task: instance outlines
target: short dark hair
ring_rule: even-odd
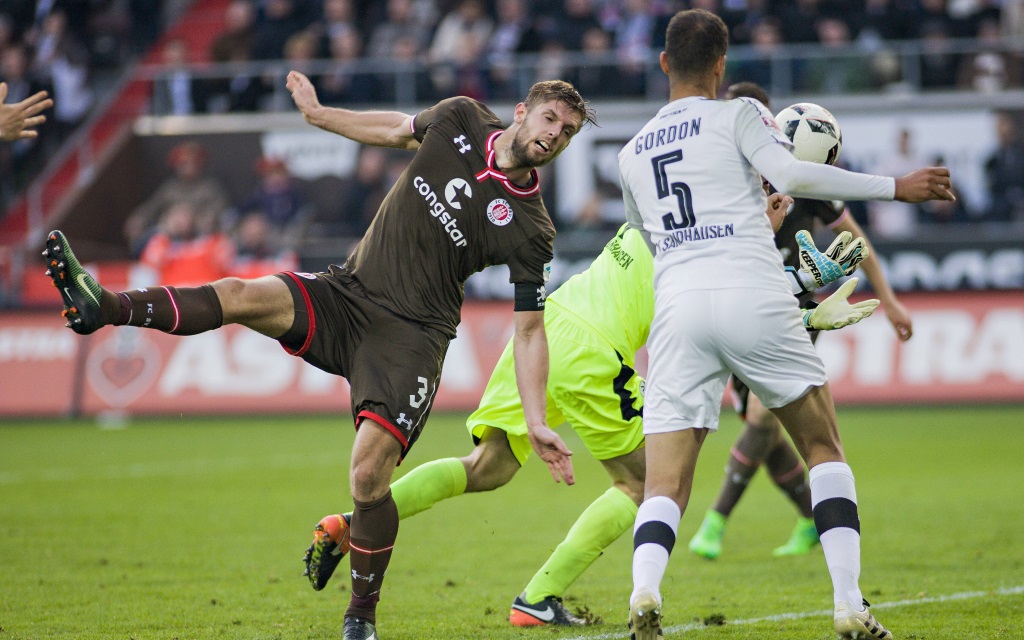
[[[728,46],[728,29],[722,19],[712,13],[702,9],[691,9],[677,12],[667,26],[665,50],[667,54],[669,71],[674,78],[680,80],[698,80],[707,75],[722,56],[726,54]]]
[[[563,104],[580,117],[580,130],[585,123],[596,124],[596,113],[592,108],[588,107],[586,102],[571,83],[561,80],[548,80],[535,83],[530,89],[524,102],[528,109],[540,104],[555,100]]]
[[[753,82],[743,81],[730,85],[725,92],[725,99],[731,99],[745,97],[753,98],[759,101],[766,107],[770,109],[770,101],[767,92],[759,85]]]

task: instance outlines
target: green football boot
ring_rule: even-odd
[[[807,554],[812,549],[819,544],[819,536],[813,518],[806,518],[800,517],[797,522],[789,539],[784,545],[774,549],[773,556],[787,556]]]
[[[726,517],[713,510],[708,510],[700,527],[689,543],[689,550],[696,555],[709,559],[715,559],[720,556],[726,521]]]

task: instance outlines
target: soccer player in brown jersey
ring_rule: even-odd
[[[810,489],[803,461],[782,431],[778,420],[739,379],[731,378],[735,408],[744,422],[743,429],[730,451],[722,485],[715,501],[689,544],[690,552],[712,560],[720,555],[726,522],[758,468],[764,464],[773,481],[794,504],[800,514],[788,542],[774,550],[776,556],[807,554],[819,541],[811,507]],[[796,231],[803,229],[813,229],[816,222],[827,226],[837,234],[844,232],[863,238],[868,249],[867,256],[860,265],[873,289],[878,295],[885,313],[901,341],[907,341],[912,335],[912,322],[908,312],[896,297],[864,232],[852,217],[843,202],[797,198],[776,234],[775,241],[786,266],[800,268]],[[730,85],[725,94],[726,99],[745,97],[753,98],[770,108],[769,97],[763,88],[751,81]],[[798,297],[802,308],[813,299],[813,292],[808,291]],[[816,340],[818,332],[812,332],[812,341]]]
[[[332,264],[326,273],[283,273],[250,280],[229,278],[195,288],[156,287],[116,293],[102,288],[80,265],[62,232],[52,231],[46,241],[47,272],[61,293],[69,328],[86,335],[105,325],[134,325],[187,336],[236,322],[279,341],[287,351],[324,370],[347,378],[351,385],[351,407],[357,432],[351,455],[350,488],[354,506],[350,529],[352,593],[344,621],[345,640],[376,639],[376,605],[398,531],[398,513],[389,488],[394,470],[421,433],[437,389],[446,350],[459,322],[464,282],[472,274],[492,264],[508,264],[515,289],[514,342],[517,381],[533,448],[549,467],[555,481],[574,482],[569,449],[544,420],[548,357],[543,315],[546,276],[553,253],[554,229],[541,198],[536,168],[551,162],[594,115],[574,87],[563,81],[537,82],[516,109],[507,129],[489,108],[469,98],[449,98],[415,115],[393,112],[359,112],[322,106],[307,76],[292,70],[286,84],[299,111],[310,124],[364,144],[417,151],[389,193],[368,230],[341,267]]]

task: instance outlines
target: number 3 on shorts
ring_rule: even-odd
[[[417,377],[417,380],[421,385],[418,391],[419,396],[411,395],[409,397],[409,403],[414,408],[420,408],[426,397],[428,381],[425,377]]]

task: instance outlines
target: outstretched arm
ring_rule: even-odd
[[[301,73],[293,70],[288,73],[286,87],[291,93],[293,100],[307,122],[317,127],[367,145],[414,150],[420,146],[413,134],[412,123],[413,116],[399,112],[387,111],[369,111],[361,112],[338,108],[326,107],[320,104],[314,87],[308,77]]]
[[[37,137],[38,133],[34,128],[44,123],[47,118],[40,113],[53,106],[53,101],[47,97],[47,92],[41,91],[17,103],[8,105],[4,103],[8,93],[8,87],[6,83],[0,82],[0,140],[7,142],[13,142],[22,139],[28,139]]]
[[[907,341],[912,335],[912,321],[908,312],[897,298],[885,275],[870,243],[865,235],[863,230],[850,215],[846,215],[832,228],[838,233],[845,231],[852,233],[856,237],[863,238],[866,248],[865,257],[860,266],[878,297],[885,313],[901,341]]]
[[[514,313],[513,357],[515,365],[515,373],[531,444],[539,456],[548,466],[554,480],[559,483],[563,479],[571,486],[575,481],[570,457],[572,453],[558,435],[546,424],[546,392],[548,373],[548,352],[544,321],[544,311],[518,311]]]
[[[905,202],[921,202],[931,200],[954,200],[949,170],[943,167],[933,167],[923,168],[899,178],[895,178],[853,172],[829,165],[797,160],[782,145],[770,144],[759,148],[749,159],[754,168],[779,191],[795,197],[818,199],[862,200],[897,200]]]

